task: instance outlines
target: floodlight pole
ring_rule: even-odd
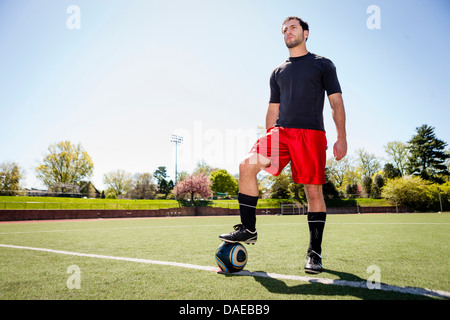
[[[177,148],[178,144],[181,144],[183,140],[183,138],[184,137],[173,134],[172,134],[171,138],[171,142],[174,142],[176,147],[175,164],[175,186],[177,183]]]

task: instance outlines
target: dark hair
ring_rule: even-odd
[[[282,33],[283,31],[283,26],[289,21],[294,19],[298,21],[304,32],[306,30],[310,31],[309,30],[309,26],[307,22],[296,16],[289,16],[283,21],[282,26]]]

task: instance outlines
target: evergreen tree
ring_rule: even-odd
[[[368,176],[363,176],[363,177],[361,181],[361,185],[363,189],[365,197],[369,198],[371,196],[372,188],[372,179]]]
[[[358,196],[358,184],[356,183],[346,184],[345,192],[346,198],[350,199],[353,198],[357,198]]]
[[[374,198],[381,198],[381,190],[385,183],[385,181],[382,175],[377,173],[373,179],[373,183],[372,185],[371,196]]]
[[[445,149],[447,143],[437,138],[434,132],[435,128],[425,124],[420,127],[416,127],[417,133],[408,143],[409,145],[410,156],[408,160],[408,173],[422,178],[426,180],[429,180],[441,183],[444,181],[443,177],[448,177],[450,173],[444,162],[450,157],[450,155],[445,153]]]
[[[390,163],[386,163],[384,166],[383,171],[383,175],[385,179],[391,179],[399,177],[403,176],[402,175],[399,169],[395,167],[394,166],[394,165]]]
[[[164,166],[160,166],[157,168],[158,169],[154,171],[153,176],[157,181],[157,185],[159,186],[160,185],[162,180],[166,179],[168,177],[166,167]]]
[[[174,187],[174,183],[172,180],[168,181],[164,179],[162,179],[159,185],[158,192],[161,194],[165,194],[166,198],[173,189]]]

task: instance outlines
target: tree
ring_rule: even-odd
[[[160,184],[162,180],[167,178],[168,177],[166,167],[164,166],[160,166],[154,171],[153,175],[154,177],[157,181],[157,185],[161,185]]]
[[[138,173],[134,175],[132,184],[133,188],[129,191],[127,195],[129,198],[140,199],[154,199],[156,195],[157,191],[157,187],[153,181],[153,176],[149,173]]]
[[[184,179],[189,176],[188,172],[186,171],[180,171],[178,172],[177,173],[177,182],[179,182],[183,180]]]
[[[371,194],[373,198],[380,198],[381,196],[381,190],[385,183],[385,180],[381,174],[376,174],[374,178],[373,177],[373,182],[372,187]]]
[[[290,176],[288,172],[284,171],[277,176],[273,176],[269,179],[273,182],[272,185],[270,197],[273,199],[287,199],[291,198],[290,188],[291,182],[292,181]]]
[[[371,196],[372,186],[372,179],[368,176],[363,176],[362,181],[361,179],[361,184],[365,197],[368,198]]]
[[[0,195],[4,195],[8,196],[17,194],[15,193],[20,190],[20,185],[19,183],[22,176],[21,170],[18,164],[14,162],[5,162],[0,165]]]
[[[332,182],[329,180],[327,180],[325,184],[323,186],[323,195],[325,199],[335,199],[340,198],[340,193],[336,188],[336,187],[333,182]]]
[[[271,179],[272,176],[264,171],[261,171],[257,174],[256,179],[257,177],[258,192],[259,196],[262,196],[269,192],[270,195],[272,183],[270,179]],[[237,181],[239,181],[239,174],[237,174],[234,176]],[[238,188],[239,190],[239,185]]]
[[[306,195],[304,190],[304,186],[303,184],[299,184],[292,182],[290,185],[289,189],[293,195],[293,198],[297,201],[303,206],[307,204],[307,200]]]
[[[450,172],[450,149],[447,149],[445,152],[448,156],[446,160],[445,161],[444,165],[446,166],[448,172]],[[449,182],[450,180],[450,175],[448,175],[447,178],[447,182]]]
[[[345,194],[346,198],[350,199],[353,198],[357,198],[359,195],[358,184],[356,183],[349,183],[351,184],[347,184],[345,190]]]
[[[214,168],[207,164],[206,163],[203,159],[202,161],[197,162],[197,165],[192,174],[195,176],[201,174],[205,175],[205,176],[209,177],[212,172],[219,170],[218,168]]]
[[[168,194],[172,191],[173,187],[174,189],[174,184],[172,180],[168,181],[164,179],[162,179],[158,187],[158,193],[160,194],[164,194],[167,199]]]
[[[400,170],[390,163],[385,163],[384,167],[383,168],[383,175],[385,179],[391,179],[402,176]]]
[[[118,169],[119,170],[112,171],[108,173],[104,174],[104,182],[107,187],[106,198],[115,198],[119,196],[119,195],[123,195],[133,188],[132,181],[132,175],[124,170]]]
[[[292,194],[294,199],[300,203],[303,206],[307,205],[307,200],[306,195],[304,189],[304,185],[302,184],[298,184],[293,181],[292,174],[292,169],[290,163],[289,163],[283,171],[284,172],[288,174],[289,179],[290,183],[289,186],[289,190]],[[290,197],[291,194],[286,194]],[[270,178],[272,176],[269,176],[269,180]]]
[[[345,181],[348,180],[348,175],[352,168],[351,161],[350,157],[346,157],[339,161],[338,161],[333,158],[329,158],[326,163],[327,174],[329,181],[339,188],[343,187]]]
[[[360,171],[362,177],[365,176],[372,177],[375,173],[381,169],[381,165],[377,158],[376,158],[375,154],[371,154],[366,151],[362,148],[358,150],[357,149],[359,165],[358,168]]]
[[[173,188],[174,184],[172,180],[168,181],[165,179],[168,177],[166,167],[164,166],[160,166],[154,171],[153,175],[157,181],[157,187],[158,191],[156,191],[160,194],[164,194],[166,198],[167,196]]]
[[[74,145],[69,141],[63,141],[56,144],[49,145],[48,154],[44,156],[43,163],[36,168],[37,178],[43,182],[46,186],[50,187],[55,184],[76,184],[84,179],[92,176],[94,166],[90,157],[81,144]]]
[[[408,173],[417,176],[419,176],[424,179],[441,183],[445,180],[441,177],[448,177],[450,173],[445,163],[450,156],[450,155],[445,152],[445,148],[447,143],[437,138],[434,132],[435,128],[426,124],[416,128],[417,133],[409,142],[408,140],[410,156],[408,160]]]
[[[388,142],[386,146],[384,146],[385,151],[394,164],[396,169],[399,171],[401,176],[403,176],[406,172],[407,165],[408,159],[408,147],[405,143],[397,141],[392,141],[394,142]]]
[[[210,174],[211,186],[211,190],[214,192],[233,194],[237,194],[238,186],[238,182],[236,178],[235,178],[224,169],[214,171]]]
[[[174,193],[177,198],[186,198],[190,199],[191,203],[195,203],[194,202],[196,196],[205,199],[211,196],[210,179],[206,175],[202,174],[196,175],[191,175],[182,180],[183,181],[178,182],[174,189]]]

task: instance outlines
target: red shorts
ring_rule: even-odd
[[[280,174],[287,164],[291,161],[292,178],[295,183],[306,184],[325,184],[325,172],[327,143],[325,131],[304,129],[277,127],[273,127],[268,130],[266,135],[259,139],[252,148],[250,153],[257,153],[270,159],[272,164],[264,170],[269,173],[276,176]]]

